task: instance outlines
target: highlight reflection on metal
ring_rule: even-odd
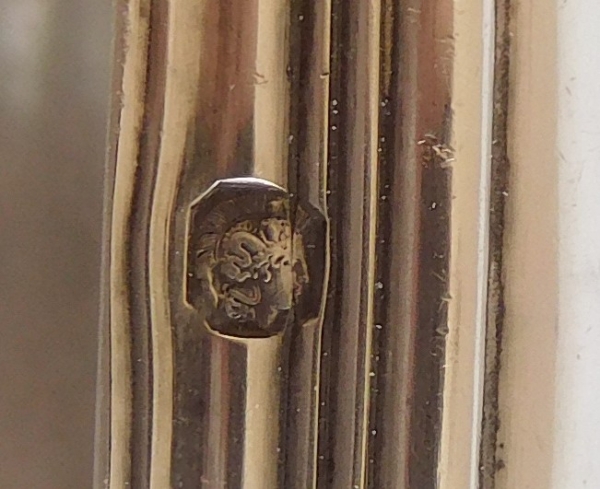
[[[185,488],[304,489],[475,487],[484,345],[489,185],[490,90],[489,8],[472,7],[467,16],[457,0],[376,0],[372,1],[312,0],[120,0],[117,5],[117,54],[107,193],[107,229],[106,331],[109,341],[100,367],[111,372],[101,399],[105,401],[106,447],[98,453],[97,487],[145,489]]]

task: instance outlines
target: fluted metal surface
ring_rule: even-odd
[[[103,469],[111,487],[308,488],[475,488],[478,481],[488,277],[488,243],[491,176],[494,19],[490,2],[464,11],[456,0],[418,1],[329,2],[252,0],[218,2],[138,0],[118,3],[119,34],[107,206],[106,305],[107,367],[112,373],[105,392],[110,417],[110,445]]]

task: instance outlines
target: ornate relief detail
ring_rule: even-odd
[[[291,311],[308,285],[309,275],[301,232],[309,218],[303,210],[295,213],[294,228],[292,225],[288,197],[284,190],[274,185],[255,179],[221,181],[192,206],[188,260],[188,302],[202,313],[209,328],[224,334],[246,337],[267,336],[281,332],[290,321]]]

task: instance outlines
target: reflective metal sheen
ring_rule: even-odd
[[[480,445],[482,431],[489,435],[495,388],[485,356],[486,328],[493,317],[487,305],[500,279],[487,258],[498,242],[489,240],[492,173],[495,20],[492,0],[466,4],[459,0],[320,0],[120,0],[117,4],[117,32],[113,111],[108,161],[104,345],[101,367],[103,414],[99,435],[96,488],[365,489],[476,489],[481,455],[488,461],[490,451]]]

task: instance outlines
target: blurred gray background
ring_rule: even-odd
[[[0,0],[0,489],[87,489],[92,485],[95,388],[104,153],[111,57],[112,11],[111,0]]]

